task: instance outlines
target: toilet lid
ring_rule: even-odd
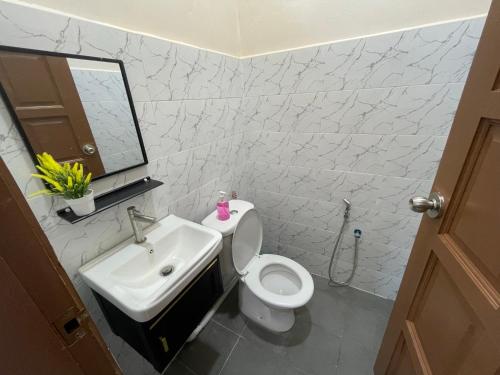
[[[236,270],[240,275],[245,274],[245,270],[253,258],[260,253],[263,237],[262,223],[255,209],[249,209],[240,219],[233,234],[232,247],[232,251],[233,263]]]

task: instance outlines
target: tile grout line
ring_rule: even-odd
[[[306,90],[304,91],[275,92],[248,94],[249,89],[244,89],[242,98],[255,98],[275,96],[307,95],[311,95],[321,93],[349,92],[353,93],[357,91],[382,90],[407,88],[412,87],[442,86],[455,85],[464,85],[466,80],[461,80],[457,81],[453,80],[451,81],[442,82],[414,83],[409,83],[397,85],[367,87],[363,86],[350,88],[330,88],[326,87],[311,91]],[[198,100],[196,99],[187,99],[190,100]],[[236,97],[228,97],[232,99]],[[257,85],[257,90],[260,88]],[[181,100],[180,98],[175,100]]]
[[[465,85],[465,80],[461,81],[432,82],[428,83],[410,83],[399,85],[394,85],[367,87],[356,87],[347,89],[329,88],[327,87],[312,91],[303,91],[277,92],[254,94],[250,94],[250,95],[243,90],[241,95],[217,96],[184,97],[168,98],[151,97],[146,100],[134,100],[134,103],[148,103],[171,102],[191,101],[230,100],[242,100],[246,98],[256,98],[278,96],[311,95],[318,94],[323,94],[345,92],[349,92],[353,93],[357,91],[383,90],[398,89],[413,87],[443,86],[456,85]]]
[[[230,332],[234,334],[239,338],[241,338],[243,337],[242,333],[241,333],[237,333],[237,332],[227,327],[223,324],[213,319],[211,319],[212,322],[216,324]],[[242,331],[247,328],[245,327],[247,326],[246,323],[244,328]]]
[[[187,343],[186,341],[178,350],[176,354],[174,356],[170,361],[161,374],[162,375],[166,375],[167,372],[170,367],[174,362],[177,358],[178,359],[181,364],[192,374],[195,375],[199,375],[179,358],[179,360],[178,358],[179,356],[182,351]]]
[[[242,337],[240,336],[239,335],[236,341],[228,355],[221,368],[219,372],[218,371],[218,375],[221,375],[229,360],[232,354],[239,342]]]
[[[198,375],[198,373],[193,370],[186,364],[182,361],[179,360],[184,367],[192,374],[194,375]]]

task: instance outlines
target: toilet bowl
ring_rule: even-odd
[[[313,295],[314,285],[310,273],[301,265],[290,259],[279,255],[269,254],[260,254],[263,237],[262,223],[252,204],[251,208],[248,207],[237,217],[231,243],[231,250],[233,265],[239,277],[239,308],[244,315],[256,323],[272,331],[279,332],[288,331],[294,325],[295,319],[294,309],[305,305]],[[211,224],[208,220],[203,224]]]

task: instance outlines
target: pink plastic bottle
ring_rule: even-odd
[[[219,200],[217,203],[217,219],[223,221],[230,219],[229,202],[225,200],[225,197],[226,193],[222,191],[219,191]]]

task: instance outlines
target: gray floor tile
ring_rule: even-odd
[[[349,313],[346,315],[345,326],[343,337],[347,338],[351,338],[359,342],[361,342],[373,350],[378,350],[379,345],[387,323],[387,317],[369,310],[363,308],[359,308],[354,304],[349,307]]]
[[[197,338],[193,342],[186,344],[177,357],[179,361],[198,375],[214,375],[218,374],[238,339],[237,335],[218,324],[210,321]]]
[[[312,325],[307,340],[299,342],[289,341],[286,355],[289,361],[305,372],[315,375],[329,375],[336,374],[336,367],[340,351],[341,339],[337,336],[327,333],[320,327],[316,325]]]
[[[246,328],[242,332],[243,337],[264,350],[271,353],[285,355],[286,349],[286,335],[283,333],[277,333],[271,332],[261,327],[248,320]]]
[[[274,375],[278,374],[283,375],[307,375],[292,365],[284,358],[274,353],[268,351],[247,339],[241,338],[236,346],[224,368],[220,375]]]
[[[245,327],[245,320],[244,316],[240,313],[239,309],[238,300],[238,285],[236,284],[228,295],[225,300],[214,315],[213,320],[223,325],[229,329],[239,334],[242,332]]]
[[[243,332],[243,336],[254,344],[270,353],[278,355],[285,359],[290,364],[306,373],[313,375],[330,375],[335,374],[335,368],[337,364],[341,342],[341,338],[325,330],[321,327],[312,323],[309,319],[297,319],[293,328],[289,332],[278,334],[272,333],[250,322],[248,323],[247,327]]]
[[[174,359],[174,360],[163,373],[162,375],[197,375],[179,360],[178,359]]]
[[[304,319],[308,319],[332,334],[342,336],[345,328],[345,322],[349,312],[349,303],[348,299],[342,298],[332,291],[317,289],[308,304],[296,310],[296,317],[297,321]]]
[[[373,374],[373,366],[376,358],[377,352],[370,347],[372,346],[357,341],[350,337],[346,337],[342,341],[338,366],[338,375],[369,375]]]
[[[358,290],[353,288],[340,288],[341,290],[336,292],[341,292],[345,295],[348,295],[348,299],[350,304],[355,307],[361,309],[370,311],[379,316],[388,317],[392,310],[393,305],[393,301],[382,298],[363,291]]]
[[[372,374],[372,368],[392,306],[392,302],[351,288],[335,288],[328,285],[328,280],[314,277],[315,292],[310,302],[305,306],[296,310],[296,323],[289,332],[279,334],[268,331],[243,317],[238,308],[238,291],[235,287],[214,316],[213,320],[193,343],[187,345],[179,355],[179,363],[173,369],[180,375],[194,375],[183,371],[193,371],[195,375],[218,374],[222,368],[222,375],[269,374],[292,375],[364,375]]]
[[[148,361],[137,352],[124,341],[121,341],[119,349],[115,353],[115,357],[119,365],[122,370],[124,375],[157,375],[159,374]]]

